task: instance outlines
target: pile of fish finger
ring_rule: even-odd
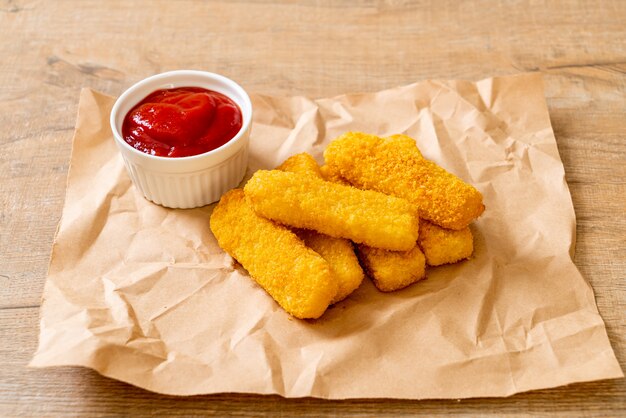
[[[380,292],[388,292],[402,289],[426,277],[426,267],[454,263],[471,257],[473,250],[473,237],[468,225],[484,211],[481,192],[421,155],[414,139],[404,135],[396,135],[386,138],[350,131],[331,142],[324,153],[325,165],[320,167],[311,155],[304,153],[292,156],[274,170],[258,170],[242,189],[234,189],[224,194],[211,215],[210,226],[221,248],[241,264],[255,281],[288,313],[298,318],[319,318],[329,306],[346,298],[360,285],[366,273]]]

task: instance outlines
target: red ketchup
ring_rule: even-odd
[[[242,115],[238,106],[229,98],[221,93],[197,87],[179,87],[170,89],[157,90],[149,95],[128,112],[123,122],[122,133],[124,140],[135,149],[151,155],[170,157],[183,157],[196,155],[216,149],[231,140],[239,131],[242,125]]]

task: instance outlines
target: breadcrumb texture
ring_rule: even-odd
[[[349,132],[339,137],[328,146],[324,153],[325,162],[344,179],[356,187],[385,193],[406,199],[418,207],[420,216],[444,228],[459,230],[464,228],[484,211],[481,193],[476,189],[434,163],[423,158],[414,141],[405,135],[392,137],[384,139],[376,136],[357,132]]]
[[[238,261],[250,274],[253,279],[270,294],[283,309],[297,318],[318,318],[323,314],[338,292],[338,286],[331,272],[328,262],[313,250],[309,248],[291,231],[257,215],[247,202],[242,189],[234,189],[223,195],[213,212],[210,221],[210,227],[221,248]]]
[[[418,244],[422,250],[426,258],[426,263],[431,266],[436,266],[453,263],[470,257],[473,252],[473,237],[469,227],[459,230],[455,230],[445,229],[424,220],[420,220],[420,234],[418,240]]]
[[[323,178],[319,166],[314,157],[307,153],[301,153],[292,156],[285,160],[277,169],[282,171],[298,173],[309,174],[313,175],[319,178]]]
[[[402,150],[417,158],[424,158],[421,152],[417,146],[416,141],[412,138],[407,135],[403,134],[395,134],[388,137],[385,137],[384,140],[388,141],[394,144],[394,145],[399,152],[402,152]]]
[[[351,184],[341,177],[338,171],[334,170],[329,166],[325,164],[319,168],[321,175],[324,180],[339,184],[351,186]]]
[[[337,282],[338,288],[337,293],[331,302],[332,305],[344,299],[360,286],[364,277],[364,274],[354,250],[353,244],[348,240],[341,238],[336,238],[313,231],[300,229],[295,232],[304,242],[310,248],[319,254],[327,261],[334,276]]]
[[[417,246],[411,250],[402,252],[390,251],[368,247],[363,245],[358,245],[358,252],[359,258],[366,271],[373,281],[378,290],[385,292],[390,292],[404,288],[416,282],[425,277],[425,257],[421,250]]]
[[[329,264],[332,272],[337,281],[338,291],[331,303],[336,303],[344,299],[359,287],[364,277],[364,274],[354,250],[352,242],[346,239],[333,237],[310,230],[296,229],[296,233],[305,243],[309,247],[322,256]],[[277,169],[284,171],[307,174],[322,178],[319,165],[309,153],[299,153],[285,160]]]
[[[351,187],[328,182],[306,174],[285,172],[276,170],[270,171],[258,170],[244,187],[245,196],[258,214],[288,226],[314,230],[324,234],[339,238],[344,238],[373,247],[405,252],[416,245],[419,226],[419,219],[415,207],[406,200],[373,191],[361,190]]]
[[[415,248],[407,252],[400,252],[376,249],[363,245],[359,245],[357,250],[359,258],[378,289],[385,292],[396,290],[407,286],[417,281],[425,276],[424,256],[419,249]],[[328,165],[324,165],[319,168],[322,175],[327,181],[343,184],[350,184],[342,178],[338,172]],[[409,148],[415,148],[415,141],[405,135],[393,135],[390,139],[401,141]],[[422,220],[420,220],[420,226],[419,237],[423,233],[421,229]],[[422,156],[418,149],[419,156]]]

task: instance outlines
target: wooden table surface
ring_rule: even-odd
[[[299,1],[140,1],[0,1],[0,300],[0,416],[113,415],[254,415],[258,414],[297,415],[341,414],[362,416],[463,414],[532,415],[551,413],[564,415],[611,416],[626,414],[626,383],[625,379],[582,384],[516,395],[510,398],[449,401],[361,400],[337,401],[226,394],[181,398],[156,395],[79,368],[29,369],[25,367],[36,347],[40,301],[55,230],[62,211],[74,123],[80,89],[87,86],[115,96],[140,78],[171,69],[203,69],[229,75],[250,91],[269,94],[323,96],[359,91],[373,91],[429,78],[479,78],[539,70],[544,76],[549,110],[578,219],[575,263],[594,288],[598,306],[622,369],[626,361],[626,1],[468,1]]]

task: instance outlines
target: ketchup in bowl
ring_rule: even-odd
[[[122,127],[122,135],[125,141],[135,149],[151,155],[169,157],[183,157],[197,155],[216,149],[231,140],[238,133],[242,126],[242,112],[233,100],[218,92],[198,87],[180,87],[176,88],[157,90],[146,97],[126,114]]]

